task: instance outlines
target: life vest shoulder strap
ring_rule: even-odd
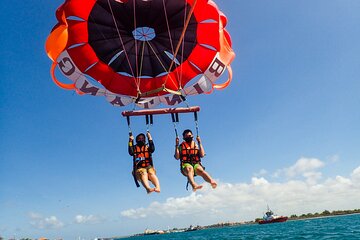
[[[150,146],[146,145],[140,147],[136,145],[134,147],[134,158],[136,158],[140,155],[144,155],[142,157],[146,158],[150,158],[151,156],[151,152],[149,151],[149,147]]]
[[[186,142],[185,141],[180,144],[181,150],[187,149],[188,150],[199,150],[198,147],[194,141],[191,142],[191,145],[190,145]]]

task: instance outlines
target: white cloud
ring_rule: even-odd
[[[351,175],[352,181],[356,184],[360,185],[360,166],[355,169],[353,171]]]
[[[75,216],[75,223],[82,224],[94,224],[98,223],[102,221],[102,218],[92,215],[82,215],[78,214],[80,215]]]
[[[201,202],[202,195],[194,193],[186,197],[180,198],[169,198],[163,203],[155,202],[151,203],[148,208],[144,208],[132,209],[126,210],[121,213],[122,216],[136,219],[149,217],[147,216],[161,215],[161,212],[165,212],[170,217],[189,214],[189,210],[188,206],[193,206],[195,211],[200,207],[202,209]]]
[[[321,172],[313,171],[318,169],[324,165],[320,160],[314,158],[310,159],[301,158],[293,167],[287,168],[288,172],[299,174],[301,179],[289,180],[286,182],[272,182],[264,178],[253,177],[250,183],[244,183],[232,184],[219,182],[218,188],[213,190],[207,184],[203,189],[184,197],[176,198],[169,198],[164,202],[153,202],[147,207],[126,210],[120,213],[123,217],[135,219],[147,218],[168,219],[173,219],[170,221],[184,221],[183,224],[206,224],[224,221],[230,221],[253,220],[258,217],[261,217],[266,208],[267,203],[278,215],[286,215],[321,212],[325,210],[330,210],[354,209],[359,207],[360,191],[360,167],[356,168],[349,177],[338,176],[320,181],[322,176]]]
[[[304,174],[303,172],[303,177],[305,177],[307,183],[312,185],[316,184],[317,181],[322,178],[322,173],[320,172],[305,172]]]
[[[311,177],[310,181],[315,179],[312,177],[316,175],[318,177],[322,175],[318,173],[314,174],[317,169],[321,168],[325,165],[323,162],[316,158],[308,158],[302,157],[293,165],[287,168],[284,168],[276,171],[274,175],[276,177],[280,177],[284,175],[285,176],[290,179],[298,176],[302,176],[306,177],[307,176]]]
[[[30,212],[29,214],[30,220],[31,218],[30,224],[35,227],[41,229],[58,229],[63,227],[65,225],[60,221],[58,220],[56,216],[44,217],[41,214],[33,212]]]
[[[254,172],[254,176],[259,177],[260,176],[264,176],[268,173],[267,172],[265,169],[261,169],[259,172],[255,173]]]
[[[331,156],[327,159],[332,163],[334,163],[339,161],[340,159],[341,158],[337,155],[332,155],[334,156]]]

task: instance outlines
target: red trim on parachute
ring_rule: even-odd
[[[133,78],[115,73],[108,65],[100,61],[88,43],[87,19],[96,1],[93,0],[85,2],[81,0],[71,0],[63,7],[67,17],[75,16],[86,21],[68,20],[69,41],[66,48],[79,44],[80,46],[68,49],[69,54],[80,71],[84,73],[91,65],[92,67],[86,73],[99,82],[107,89],[113,93],[132,96],[136,97],[138,93]],[[208,45],[217,50],[220,48],[218,39],[219,37],[219,31],[218,22],[203,24],[198,22],[197,38],[198,42],[193,51],[183,63],[167,76],[166,75],[149,79],[145,78],[141,78],[140,92],[146,93],[154,89],[162,88],[165,81],[166,83],[165,87],[173,91],[177,91],[184,86],[188,82],[200,73],[189,61],[196,65],[203,72],[205,71],[217,52],[202,46],[200,44]],[[219,13],[217,8],[208,4],[206,0],[197,0],[193,13],[197,21],[210,20],[219,21]],[[165,91],[147,95],[148,97],[169,94]],[[178,76],[181,76],[181,80],[182,86],[177,85],[179,81]],[[195,0],[186,0],[189,4],[193,4]]]
[[[62,52],[67,51],[73,63],[80,70],[79,74],[85,74],[90,76],[99,82],[108,90],[116,94],[137,97],[138,93],[134,78],[118,74],[111,68],[107,64],[100,61],[96,54],[88,42],[88,25],[87,21],[92,10],[97,0],[67,0],[56,10],[56,17],[58,22],[54,27],[46,42],[46,51],[49,57],[53,62],[51,69],[51,75],[55,83],[60,87],[66,89],[74,89],[80,94],[84,94],[76,88],[75,83],[68,84],[59,82],[55,76],[55,68],[59,57]],[[193,15],[197,22],[196,45],[186,60],[184,61],[171,72],[167,75],[153,78],[141,78],[140,91],[143,93],[150,92],[144,98],[169,94],[165,89],[161,92],[153,91],[154,90],[166,88],[173,91],[177,91],[182,88],[190,81],[207,70],[207,69],[216,56],[227,68],[229,73],[229,78],[223,83],[219,84],[215,84],[216,78],[212,79],[212,87],[216,89],[222,89],[228,86],[232,78],[232,71],[230,65],[236,55],[231,48],[231,39],[229,34],[225,29],[227,22],[227,18],[218,8],[212,0],[183,0],[191,6],[195,4]],[[114,0],[120,3],[127,1]],[[181,82],[181,86],[177,85]]]

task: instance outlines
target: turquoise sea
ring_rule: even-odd
[[[187,232],[163,234],[161,235],[152,235],[123,238],[121,239],[142,240],[169,240],[167,239],[176,240],[188,239],[191,240],[217,240],[240,239],[272,239],[305,239],[314,240],[323,239],[330,240],[334,239],[355,240],[360,240],[360,214],[354,214],[352,215],[348,215],[292,221],[288,221],[283,223],[279,223],[260,225],[256,224],[250,225],[242,225],[233,227],[229,227],[209,229]]]

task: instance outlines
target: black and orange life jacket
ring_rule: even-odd
[[[135,145],[134,148],[134,154],[133,156],[135,161],[133,162],[136,164],[136,168],[145,168],[151,165],[152,167],[152,161],[151,152],[149,152],[149,148],[148,145],[141,146]]]
[[[180,150],[180,156],[181,164],[186,163],[195,164],[200,162],[201,161],[199,150],[197,147],[196,149],[196,145],[194,141],[192,141],[190,145],[186,142],[182,142],[180,146],[181,146]]]

